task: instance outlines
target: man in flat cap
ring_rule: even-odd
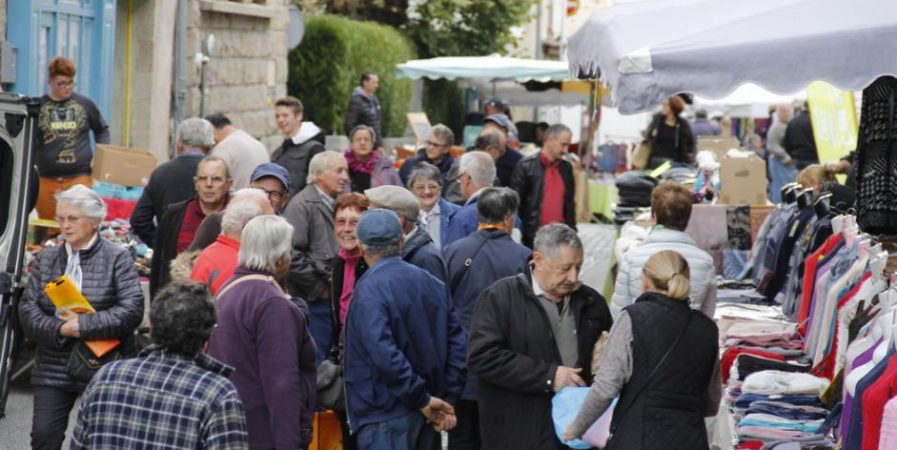
[[[404,236],[404,247],[401,254],[402,259],[407,262],[423,269],[430,273],[441,281],[445,282],[447,276],[440,249],[436,247],[426,230],[418,221],[420,210],[420,205],[414,194],[404,187],[386,185],[366,190],[364,194],[369,199],[372,208],[382,208],[394,211],[399,216]]]
[[[449,293],[444,284],[423,270],[403,261],[400,257],[404,233],[398,216],[391,210],[375,209],[364,212],[358,223],[357,234],[366,264],[370,267],[358,281],[346,319],[345,336],[345,378],[349,421],[359,449],[436,450],[442,448],[438,432],[454,428],[456,421],[453,404],[458,398],[464,383],[466,337],[452,307]]]

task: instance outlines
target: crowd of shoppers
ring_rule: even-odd
[[[593,385],[582,410],[565,435],[577,438],[619,393],[612,448],[651,448],[674,441],[681,448],[706,448],[702,419],[719,401],[716,330],[709,318],[715,303],[711,260],[684,233],[692,203],[686,189],[664,182],[651,195],[655,226],[644,243],[629,250],[621,264],[612,309],[599,293],[579,281],[586,250],[576,230],[573,165],[567,156],[574,133],[562,123],[544,127],[542,150],[525,158],[515,150],[520,138],[505,109],[490,111],[475,148],[454,159],[450,151],[456,140],[449,127],[434,125],[424,147],[397,171],[382,149],[377,74],[365,73],[351,99],[345,125],[350,147],[341,152],[324,150],[321,128],[303,119],[303,102],[289,96],[274,102],[274,119],[285,140],[271,154],[221,113],[184,120],[177,129],[178,157],[156,168],[132,216],[135,234],[153,248],[150,319],[152,344],[138,352],[134,333],[142,319],[144,299],[131,255],[98,235],[106,204],[91,188],[70,180],[56,186],[53,210],[66,243],[37,254],[19,311],[23,329],[38,347],[32,382],[35,390],[32,447],[58,450],[63,442],[69,412],[81,396],[72,448],[210,448],[305,449],[315,437],[314,414],[322,409],[321,373],[328,372],[343,400],[327,406],[339,413],[345,449],[441,449],[446,430],[450,449],[508,448],[531,449],[566,448],[551,418],[551,397],[565,387]],[[683,162],[691,156],[677,100],[669,99],[651,134],[658,152]],[[93,313],[56,308],[45,286],[68,282],[92,304]],[[116,342],[88,371],[76,362],[99,340]],[[62,88],[75,74],[57,61],[51,68],[51,82]],[[76,163],[61,178],[81,176],[79,149],[60,149],[45,135],[47,148],[73,153]],[[608,349],[595,374],[595,343],[610,330]],[[632,385],[676,404],[663,409],[627,387]],[[68,97],[54,93],[46,102],[81,101],[68,86]],[[186,264],[185,276],[173,276],[174,265]],[[95,123],[96,141],[102,141],[104,128]]]

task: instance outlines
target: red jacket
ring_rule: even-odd
[[[238,257],[240,242],[221,233],[214,243],[210,245],[201,252],[195,261],[190,277],[192,281],[200,282],[210,287],[212,295],[216,295],[226,280],[231,277],[238,263]]]

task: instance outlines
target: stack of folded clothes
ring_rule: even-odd
[[[766,370],[753,373],[745,378],[739,387],[740,395],[733,401],[737,420],[737,434],[740,448],[762,448],[765,444],[778,441],[790,441],[821,437],[829,411],[824,408],[819,397],[830,384],[829,380],[804,373],[787,372],[776,370]]]

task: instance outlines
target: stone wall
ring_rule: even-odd
[[[234,12],[209,11],[208,3],[221,0],[191,0],[189,4],[186,54],[188,55],[186,117],[199,115],[202,96],[200,88],[202,72],[193,62],[195,54],[203,50],[205,42],[210,34],[215,36],[215,45],[207,65],[207,78],[204,113],[223,112],[229,117],[236,127],[243,129],[266,144],[272,151],[282,140],[278,135],[273,116],[273,102],[286,94],[287,62],[286,34],[285,29],[288,20],[283,0],[268,0],[264,6],[254,5],[250,6],[272,10],[273,17],[260,17]]]

